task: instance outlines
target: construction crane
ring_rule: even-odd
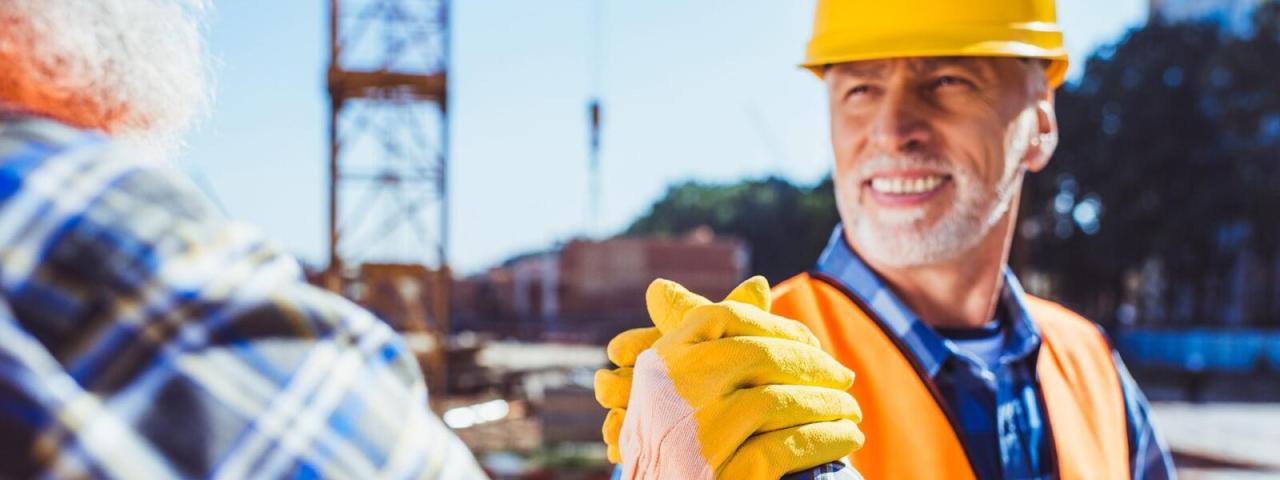
[[[602,0],[587,0],[591,2],[590,29],[588,50],[588,67],[590,71],[589,87],[590,91],[587,104],[589,136],[588,153],[588,208],[585,232],[587,237],[593,237],[601,232],[600,217],[602,205],[600,152],[603,111],[602,92],[602,78],[604,45],[602,35],[604,14]]]
[[[329,262],[322,279],[324,286],[361,304],[404,332],[425,370],[430,386],[444,386],[444,349],[449,319],[448,212],[449,118],[448,114],[449,8],[448,0],[330,0],[330,61],[326,79],[331,102],[329,174]]]

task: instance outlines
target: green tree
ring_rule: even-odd
[[[720,235],[731,235],[744,240],[750,248],[750,272],[764,276],[775,283],[812,268],[821,250],[838,220],[830,179],[826,180],[811,188],[799,187],[779,178],[773,178],[721,185],[688,182],[671,187],[664,196],[654,204],[649,212],[634,222],[624,233],[632,235],[680,235],[700,226],[707,226]]]
[[[1116,45],[1102,49],[1089,59],[1083,79],[1057,94],[1062,143],[1048,170],[1030,178],[1021,234],[1029,239],[1031,267],[1055,278],[1056,295],[1097,318],[1111,318],[1128,279],[1151,261],[1161,266],[1167,285],[1164,312],[1189,311],[1188,322],[1214,322],[1220,314],[1228,279],[1244,249],[1258,254],[1275,265],[1278,149],[1280,136],[1280,73],[1273,66],[1280,53],[1279,6],[1273,3],[1258,10],[1253,36],[1235,38],[1211,23],[1152,24],[1132,31]],[[1099,204],[1101,214],[1094,225],[1079,221],[1078,208],[1087,201]],[[1265,277],[1274,283],[1275,272]],[[1276,302],[1265,308],[1275,312]]]

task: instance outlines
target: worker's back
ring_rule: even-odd
[[[0,405],[0,478],[59,477],[170,478],[184,477],[486,478],[461,443],[427,409],[426,391],[418,365],[401,340],[383,323],[351,303],[304,283],[297,262],[246,227],[227,222],[174,168],[140,159],[133,151],[102,136],[50,121],[11,115],[0,118]]]

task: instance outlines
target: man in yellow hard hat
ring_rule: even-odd
[[[835,193],[841,221],[813,271],[787,280],[755,304],[734,303],[726,323],[766,324],[779,317],[797,320],[811,329],[822,349],[859,375],[850,391],[867,414],[860,426],[867,444],[850,456],[850,463],[869,479],[981,478],[986,479],[1159,479],[1173,477],[1172,465],[1151,424],[1146,400],[1097,326],[1060,306],[1024,293],[1007,263],[1023,176],[1045,168],[1058,142],[1053,90],[1062,83],[1068,63],[1052,0],[818,0],[815,29],[803,64],[825,82],[829,98]],[[621,445],[643,443],[642,425],[658,414],[636,419],[664,392],[652,378],[640,379],[646,353],[635,360],[619,354],[623,369],[634,365],[634,382],[600,382],[597,388],[629,388],[628,407],[622,414]],[[712,367],[663,362],[667,377],[689,383],[715,375]],[[621,334],[610,350],[644,350],[638,333]],[[714,369],[788,368],[797,364],[774,361],[739,367],[717,362]],[[662,359],[672,328],[656,332],[653,350]],[[775,449],[779,457],[796,454],[820,460],[810,449]],[[651,455],[635,461],[623,452],[622,461],[659,464],[670,460]],[[734,336],[728,331],[697,337],[710,344]],[[786,387],[811,385],[802,377],[779,377]],[[751,336],[793,338],[766,329],[750,332]],[[763,428],[742,443],[771,434]],[[792,413],[790,419],[821,420]]]

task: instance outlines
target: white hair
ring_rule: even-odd
[[[166,147],[175,145],[197,113],[203,112],[209,97],[200,19],[207,9],[207,0],[4,0],[0,2],[0,90],[0,109],[46,116],[79,127],[101,130],[117,137]]]
[[[1034,96],[1038,96],[1046,91],[1048,87],[1046,71],[1050,65],[1049,60],[1030,58],[1021,58],[1020,60],[1027,74],[1028,92]]]

